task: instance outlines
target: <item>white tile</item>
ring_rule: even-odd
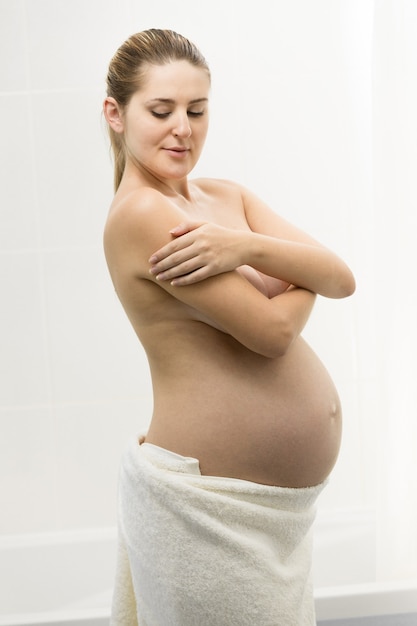
[[[0,0],[0,86],[1,92],[20,91],[27,89],[27,46],[24,4],[24,0]]]
[[[344,299],[339,300],[318,298],[311,316],[303,333],[304,337],[315,351],[326,367],[335,381],[353,379],[356,374],[357,365],[356,361],[355,338],[353,334],[353,311],[348,300]]]
[[[146,359],[142,348],[114,294],[101,248],[91,248],[45,252],[45,264],[48,341],[50,348],[52,387],[52,397],[56,403],[74,402],[78,403],[102,401],[108,401],[113,398],[131,398],[148,391],[150,385]]]
[[[100,88],[104,83],[108,63],[115,49],[124,38],[129,29],[129,19],[128,4],[126,0],[118,0],[117,4],[108,0],[71,0],[26,0],[29,44],[31,88],[41,90],[84,88],[93,89]]]
[[[44,318],[39,261],[38,255],[34,253],[16,254],[3,252],[0,256],[0,289],[2,304],[0,308],[0,333],[1,337],[0,368],[0,406],[23,406],[47,403],[49,395],[44,326]]]
[[[223,40],[222,55],[224,60],[224,49],[231,49],[231,40],[236,30],[236,8],[240,12],[244,10],[245,3],[230,2],[222,4],[221,19],[218,19],[218,11],[202,10],[201,5],[193,0],[182,0],[180,5],[168,0],[162,0],[158,3],[144,3],[139,0],[131,0],[131,15],[132,30],[129,34],[150,28],[172,29],[187,37],[195,43],[203,52],[211,51],[210,59],[216,54],[216,50],[220,52],[218,42]]]
[[[56,529],[55,520],[54,463],[54,456],[51,446],[51,424],[48,409],[32,409],[24,410],[0,410],[0,485],[1,501],[0,534],[12,534],[48,531]]]
[[[0,111],[1,119],[6,121],[2,126],[2,132],[0,146],[0,213],[1,217],[0,240],[0,251],[9,250],[34,249],[38,244],[37,207],[33,173],[33,141],[30,117],[30,97],[26,95],[0,95]]]
[[[55,447],[57,455],[56,482],[58,519],[62,529],[116,525],[117,505],[117,487],[120,461],[128,438],[135,435],[146,425],[145,414],[149,412],[149,402],[139,400],[134,403],[121,402],[116,405],[99,405],[69,406],[56,408],[54,412],[55,430]],[[143,418],[138,418],[141,411]]]
[[[105,220],[112,197],[113,175],[107,140],[101,121],[102,96],[97,93],[80,92],[68,94],[60,93],[33,95],[33,105],[36,169],[39,200],[42,243],[44,247],[55,247],[89,245],[101,242]]]

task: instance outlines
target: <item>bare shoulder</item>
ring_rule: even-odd
[[[166,199],[161,193],[154,189],[149,187],[141,187],[129,193],[120,196],[116,195],[110,207],[105,228],[105,233],[119,227],[130,227],[139,220],[147,217],[151,211],[152,213],[159,207],[166,204]]]
[[[178,224],[184,217],[183,212],[163,194],[153,188],[143,187],[123,196],[115,198],[110,208],[104,230],[103,243],[107,262],[110,267],[123,264],[125,267],[130,266],[136,275],[147,274],[148,270],[148,259],[151,253],[171,240],[169,230]]]
[[[161,192],[149,187],[142,187],[120,198],[115,197],[109,211],[105,227],[104,236],[105,244],[111,242],[114,236],[119,236],[123,233],[135,238],[137,244],[137,239],[148,238],[151,232],[158,231],[165,224],[167,233],[170,227],[169,222],[173,221],[172,227],[182,215],[181,209]]]

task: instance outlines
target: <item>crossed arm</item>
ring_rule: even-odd
[[[113,233],[110,227],[107,239],[107,254],[116,284],[118,276],[129,274],[154,282],[175,298],[200,313],[208,323],[230,335],[250,350],[267,357],[282,356],[303,330],[313,307],[316,293],[335,298],[349,295],[354,290],[354,281],[349,269],[339,258],[259,204],[257,200],[252,204],[250,198],[245,205],[247,222],[251,230],[235,230],[208,223],[184,222],[184,215],[158,193],[149,192],[136,198]],[[268,299],[235,270],[243,264],[250,265],[257,270],[276,279],[279,288]],[[172,240],[166,243],[170,232]]]
[[[169,281],[176,286],[190,285],[214,275],[233,270],[242,265],[248,265],[268,276],[273,277],[329,298],[341,298],[351,295],[355,288],[355,282],[351,271],[339,257],[276,215],[258,199],[245,190],[244,204],[248,223],[251,230],[233,230],[210,223],[198,222],[183,222],[169,231],[174,239],[169,243],[153,253],[149,260],[150,264],[150,272],[162,281]]]

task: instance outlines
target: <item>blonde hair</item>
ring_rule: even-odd
[[[135,92],[141,88],[145,72],[149,65],[162,65],[177,60],[188,60],[192,65],[205,69],[210,76],[208,65],[204,57],[195,45],[185,37],[171,30],[149,29],[133,35],[122,44],[110,61],[107,77],[107,97],[113,97],[122,108],[126,106]],[[119,186],[124,171],[126,160],[124,141],[123,137],[108,126],[114,161],[114,187],[116,191]]]

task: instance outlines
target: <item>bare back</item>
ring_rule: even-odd
[[[169,239],[168,229],[182,219],[193,217],[236,229],[250,229],[241,197],[235,185],[226,182],[201,180],[193,183],[191,202],[163,197],[159,209],[158,192],[154,191],[117,195],[110,211],[105,233],[105,248],[108,265],[117,293],[138,337],[146,350],[151,372],[154,395],[154,410],[146,441],[199,460],[202,473],[239,478],[267,484],[296,487],[313,485],[323,481],[334,465],[340,445],[341,413],[337,392],[324,366],[302,338],[298,337],[285,355],[274,358],[266,357],[246,347],[222,327],[215,310],[222,306],[220,293],[229,293],[231,284],[250,283],[245,289],[256,289],[260,303],[281,288],[280,281],[274,281],[248,267],[241,268],[231,276],[217,276],[194,287],[195,299],[187,301],[186,287],[174,288],[159,284],[149,273],[148,259],[156,246]],[[244,301],[236,301],[235,305],[241,317],[250,316],[247,324],[257,324],[252,308],[247,310]],[[196,305],[211,293],[215,294],[205,309]]]

